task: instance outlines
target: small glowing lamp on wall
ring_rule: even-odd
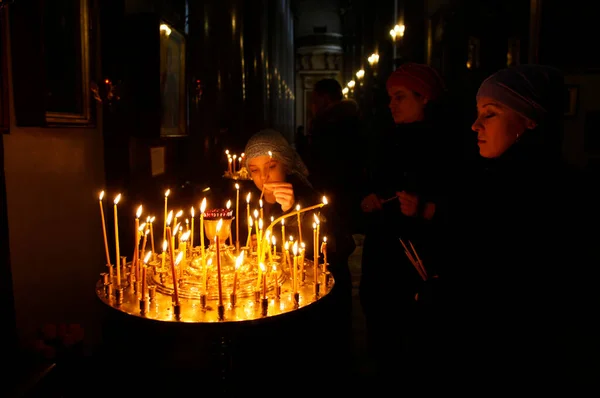
[[[171,29],[168,25],[164,24],[161,24],[160,26],[160,30],[162,33],[163,31],[165,35],[168,36],[171,34]]]
[[[356,75],[357,79],[359,79],[359,80],[363,78],[365,74],[365,71],[362,69],[358,71],[357,70]]]

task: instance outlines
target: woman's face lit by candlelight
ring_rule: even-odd
[[[263,185],[267,182],[271,183],[276,182],[286,182],[286,172],[283,164],[277,160],[267,155],[262,156],[258,156],[248,160],[248,168],[252,179],[258,189],[263,190]],[[265,194],[269,193],[266,190]]]
[[[477,109],[478,113],[477,118],[472,126],[472,130],[477,132],[477,136],[478,144],[481,156],[487,158],[496,158],[500,156],[517,141],[518,138],[529,129],[535,128],[536,124],[513,110],[488,97],[479,97],[477,100]]]
[[[425,118],[425,106],[428,102],[427,98],[423,97],[403,86],[391,86],[388,91],[390,99],[389,107],[391,111],[395,124],[411,123],[421,121]]]

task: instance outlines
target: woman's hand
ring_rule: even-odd
[[[267,192],[271,192],[275,198],[276,202],[280,204],[283,212],[286,212],[292,208],[295,202],[295,198],[293,186],[291,183],[283,182],[279,182],[275,183],[265,183],[262,188]]]
[[[414,217],[418,215],[419,197],[416,195],[407,193],[405,190],[401,192],[396,192],[400,202],[400,208],[403,215],[410,217]]]
[[[361,208],[365,213],[369,213],[375,211],[381,210],[382,209],[381,200],[376,194],[370,194],[364,198],[361,203]]]

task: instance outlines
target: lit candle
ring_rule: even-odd
[[[286,264],[290,266],[290,277],[294,276],[293,275],[293,273],[291,269],[291,263],[289,260],[289,243],[286,241],[285,240],[284,248],[282,252],[282,253],[284,256],[284,264]]]
[[[140,237],[140,233],[139,228],[140,230],[139,218],[142,213],[142,205],[140,205],[136,212],[135,223],[135,227],[134,250],[132,264],[132,272],[135,272],[136,280],[139,281],[138,262]]]
[[[276,239],[274,235],[271,237],[271,241],[273,246],[273,256],[276,256]]]
[[[162,248],[161,263],[161,267],[163,270],[166,264],[166,253],[168,245],[166,238],[163,242]]]
[[[190,248],[190,252],[189,254],[191,258],[193,254],[194,242],[194,223],[195,211],[193,205],[191,208],[191,231],[189,240],[190,242],[189,246]]]
[[[229,244],[230,246],[233,245],[232,236],[232,231],[230,227],[229,236]],[[228,200],[226,204],[226,209],[229,210],[231,206],[231,200]]]
[[[303,242],[302,236],[301,223],[301,217],[300,206],[299,203],[296,207],[297,214],[298,230],[299,238],[299,242]]]
[[[171,230],[170,225],[173,213],[170,211],[167,218],[167,226],[166,230],[167,234],[167,241],[170,242],[169,251],[170,256],[171,268],[173,283],[174,294],[173,299],[175,304],[179,306],[179,295],[177,279],[177,275],[175,266],[176,266],[174,254],[174,250]]]
[[[216,248],[217,266],[218,290],[218,305],[221,306],[223,305],[222,292],[221,268],[220,250],[220,246],[219,233],[223,223],[222,219],[220,219],[216,226],[215,243]]]
[[[189,220],[187,217],[185,220],[186,228],[186,232],[190,230],[189,221]]]
[[[263,203],[262,199],[259,199],[260,216],[261,220],[262,219],[264,218]]]
[[[150,229],[146,229],[144,233],[144,238],[143,240],[141,253],[144,253],[145,251],[146,246],[147,242],[147,237],[150,231],[148,230]]]
[[[239,184],[235,183],[236,193],[236,217],[235,215],[236,221],[236,252],[239,256],[240,247],[239,228]]]
[[[262,218],[258,220],[258,228],[257,249],[257,257],[261,262],[263,259],[263,237],[263,222]]]
[[[166,232],[168,212],[167,210],[168,206],[167,204],[168,202],[168,197],[170,193],[170,189],[166,189],[168,190],[165,192],[164,212],[164,221],[163,236],[163,240],[166,239]]]
[[[248,233],[248,242],[250,241],[250,237],[252,226],[252,221],[250,211],[250,203],[251,193],[248,193],[246,197],[247,207],[247,213]],[[248,246],[249,246],[249,244],[245,245]]]
[[[305,250],[306,246],[304,242],[300,242],[299,259],[300,271],[300,275],[301,281],[304,281],[305,277],[305,266],[304,262],[305,258]]]
[[[239,268],[240,268],[242,263],[243,263],[244,252],[243,252],[237,257],[234,271],[233,288],[232,294],[235,296],[236,294],[237,285]]]
[[[314,256],[313,265],[313,275],[315,287],[314,286],[315,291],[315,295],[317,291],[318,277],[318,247],[317,228],[317,224],[313,222],[313,252]]]
[[[263,262],[260,263],[260,268],[262,276],[261,275],[262,283],[262,295],[263,299],[266,299],[267,286],[266,279],[266,268]]]
[[[187,257],[187,242],[189,238],[190,232],[191,231],[188,231],[181,235],[179,246],[179,251],[183,254],[185,260]]]
[[[145,256],[143,260],[142,281],[142,285],[141,300],[144,301],[146,300],[147,284],[147,265],[149,261],[152,254],[150,250]]]
[[[293,291],[294,293],[298,293],[298,278],[297,274],[298,258],[298,243],[299,242],[295,241],[292,247],[293,257],[293,274],[292,278],[293,282]]]
[[[155,218],[153,215],[150,219],[150,216],[147,221],[149,225],[150,230],[150,234],[151,246],[152,253],[155,253],[154,239],[153,230],[153,223],[155,219]]]
[[[249,226],[247,240],[246,247],[248,247],[248,249],[251,253],[250,243],[251,245],[251,234],[253,223],[253,219],[251,218],[248,219],[249,223]]]
[[[277,268],[275,264],[272,267],[271,273],[274,289],[275,292],[277,292],[278,284],[277,272]]]
[[[232,159],[230,156],[228,159],[228,172],[231,174],[233,174],[232,167]]]
[[[327,238],[325,235],[323,238],[323,242],[321,246],[321,252],[323,255],[324,262],[323,267],[323,273],[326,273],[327,271],[327,264],[328,266],[327,259]]]
[[[103,208],[103,203],[104,191],[102,191],[99,196],[99,203],[101,216],[103,235],[105,249],[106,259],[106,263],[109,268],[110,279],[111,277],[112,279],[112,270],[109,253],[109,249],[108,245],[106,227],[105,222],[105,218]]]
[[[270,238],[270,230],[266,230],[265,234],[265,238],[263,240],[263,246],[262,250],[266,250],[268,254],[269,263],[270,262],[272,262],[272,254],[270,244],[271,243]]]
[[[283,218],[281,221],[281,234],[282,250],[282,254],[284,250],[287,243],[285,239],[285,222]]]
[[[205,256],[204,239],[204,213],[207,205],[206,202],[206,198],[203,198],[203,199],[200,206],[200,235],[201,257],[201,262],[204,266],[206,268]]]
[[[317,245],[320,239],[320,220],[317,214],[313,214],[316,225],[316,235],[317,233],[316,240]],[[318,254],[318,251],[317,252]]]
[[[121,283],[120,266],[120,254],[118,226],[118,220],[117,205],[121,198],[121,194],[118,194],[114,200],[114,221],[115,235],[116,255],[116,259],[115,263],[116,265],[117,287],[120,287]]]
[[[239,166],[238,166],[241,171],[242,165],[242,161],[245,154],[243,152],[238,159],[239,162]]]

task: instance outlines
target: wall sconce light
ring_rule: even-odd
[[[363,78],[365,73],[366,72],[362,69],[358,71],[357,70],[356,75],[357,79],[359,79],[359,80]]]

